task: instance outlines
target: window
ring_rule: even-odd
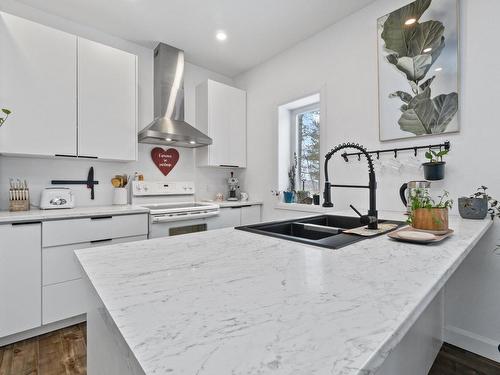
[[[292,139],[292,145],[291,149],[294,155],[297,159],[297,180],[296,182],[297,190],[303,190],[308,191],[312,194],[317,194],[320,190],[320,113],[319,102],[311,105],[293,110],[291,118],[292,124]]]

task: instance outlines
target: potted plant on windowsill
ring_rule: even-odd
[[[417,229],[436,231],[445,231],[449,229],[448,224],[448,213],[454,203],[449,197],[449,193],[445,190],[437,202],[431,197],[428,191],[420,189],[415,189],[409,198],[410,200],[411,210],[408,222],[411,226]]]
[[[0,117],[0,127],[4,124],[11,113],[11,111],[5,108],[2,108],[1,111],[5,116],[6,117]]]
[[[440,180],[444,179],[445,173],[445,166],[446,162],[443,161],[443,156],[448,154],[449,150],[442,150],[438,152],[432,151],[434,150],[430,150],[425,153],[425,157],[430,161],[423,163],[424,175],[425,180]]]
[[[293,203],[294,201],[294,197],[296,189],[296,180],[297,160],[297,156],[295,152],[293,156],[293,161],[288,171],[288,181],[289,183],[288,190],[283,192],[284,198],[285,203]]]

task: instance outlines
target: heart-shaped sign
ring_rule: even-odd
[[[156,147],[151,150],[151,156],[153,161],[161,172],[166,176],[167,176],[177,163],[179,159],[179,153],[176,149],[170,148],[166,150],[160,147]]]

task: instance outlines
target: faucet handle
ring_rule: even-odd
[[[351,204],[350,203],[350,208],[354,211],[355,211],[356,214],[358,214],[358,216],[363,217],[363,215]]]
[[[376,216],[364,215],[362,215],[351,203],[350,208],[352,209],[359,215],[361,224],[364,225],[368,225],[369,229],[377,229],[377,226],[378,220]]]

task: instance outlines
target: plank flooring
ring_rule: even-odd
[[[0,348],[0,375],[86,375],[86,325],[83,323]],[[442,347],[431,370],[428,375],[500,375],[500,364],[446,343]]]
[[[84,323],[19,342],[6,346],[0,348],[0,375],[86,375],[86,326]]]
[[[444,343],[428,375],[500,375],[500,364],[491,360],[446,343]]]

